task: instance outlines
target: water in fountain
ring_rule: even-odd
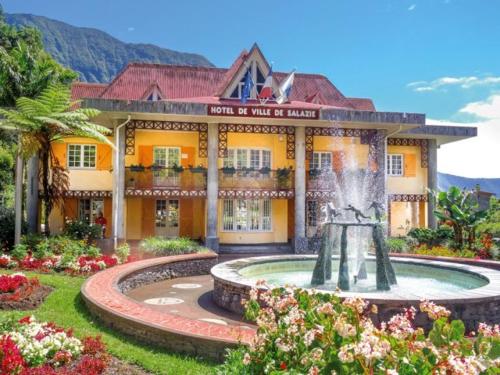
[[[328,149],[335,150],[332,162],[334,170],[323,170],[320,177],[322,190],[334,191],[333,204],[341,214],[337,221],[355,221],[355,216],[353,212],[343,210],[350,204],[364,212],[368,212],[369,205],[377,198],[375,175],[370,166],[368,145],[360,145],[360,137],[328,137],[329,141]],[[347,232],[347,240],[349,244],[348,255],[349,268],[358,281],[366,278],[365,256],[371,242],[371,228],[365,227],[351,227]],[[333,253],[339,253],[341,227],[336,227],[332,230],[333,242]],[[340,136],[343,130],[336,126],[336,131]]]

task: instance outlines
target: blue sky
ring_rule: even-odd
[[[379,110],[417,112],[426,113],[430,123],[441,121],[473,124],[479,127],[481,133],[477,139],[442,147],[439,167],[441,171],[474,177],[500,177],[500,4],[498,0],[404,0],[286,1],[280,2],[258,1],[176,1],[88,0],[81,2],[58,0],[3,0],[5,12],[43,15],[75,25],[98,28],[124,41],[152,43],[166,48],[203,54],[217,66],[228,67],[241,50],[257,42],[269,61],[274,62],[274,69],[288,71],[296,67],[298,71],[325,74],[346,96],[371,97]],[[497,163],[490,163],[491,157],[496,157]]]

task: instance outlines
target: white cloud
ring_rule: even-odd
[[[483,101],[473,102],[468,104],[458,112],[471,114],[484,119],[491,120],[500,120],[500,95],[491,95],[487,100]]]
[[[461,113],[466,113],[475,115],[482,118],[482,121],[466,123],[461,123],[439,120],[427,119],[427,124],[432,125],[473,126],[478,128],[478,136],[472,138],[444,145],[438,150],[438,171],[461,176],[471,177],[500,178],[500,95],[492,95],[486,101],[469,103],[458,111]]]
[[[430,81],[418,81],[407,84],[407,87],[411,88],[417,92],[422,92],[433,91],[439,89],[443,89],[447,87],[460,87],[464,89],[468,89],[477,86],[489,86],[500,85],[500,76],[486,76],[482,77],[472,76],[466,76],[464,77],[443,77]]]
[[[413,11],[416,7],[418,5],[414,4],[411,4],[408,9],[408,11]]]
[[[135,27],[129,27],[126,29],[130,32],[135,31]]]

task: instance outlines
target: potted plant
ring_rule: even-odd
[[[200,164],[201,165],[199,165],[195,167],[191,165],[189,165],[189,168],[192,173],[205,173],[207,169],[207,168]]]
[[[280,189],[285,189],[290,188],[290,177],[292,170],[292,166],[288,167],[279,168],[276,170],[276,174],[278,187]]]
[[[182,173],[184,171],[184,167],[183,166],[179,166],[176,164],[175,163],[172,167],[172,170],[177,173]]]
[[[227,175],[231,175],[231,176],[235,174],[236,173],[236,169],[233,167],[223,167],[222,170],[223,174]]]
[[[270,172],[271,172],[271,168],[267,167],[262,167],[259,171],[261,175],[265,176],[269,176]]]
[[[142,164],[136,164],[138,165],[132,164],[134,165],[130,165],[130,171],[135,172],[142,172],[146,169],[145,168]]]

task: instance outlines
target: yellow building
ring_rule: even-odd
[[[308,251],[308,237],[314,236],[322,203],[341,198],[339,186],[346,183],[345,172],[352,170],[366,177],[377,201],[387,204],[390,234],[403,234],[412,227],[433,225],[432,208],[427,199],[427,188],[436,188],[436,150],[439,145],[475,135],[475,129],[425,125],[424,114],[378,112],[370,99],[347,98],[323,75],[294,73],[292,90],[284,100],[277,100],[289,75],[277,72],[270,74],[270,67],[259,48],[255,44],[250,51],[243,51],[229,69],[131,63],[109,84],[74,83],[73,98],[82,100],[82,105],[103,111],[95,121],[110,127],[116,150],[88,139],[66,138],[53,149],[60,161],[69,171],[70,185],[62,212],[54,211],[50,219],[53,230],[62,229],[66,219],[94,220],[101,212],[107,220],[106,237],[133,240],[155,235],[168,237],[185,236],[203,241],[211,248],[240,244],[290,245],[297,252]],[[263,99],[259,96],[268,76],[275,97]]]

